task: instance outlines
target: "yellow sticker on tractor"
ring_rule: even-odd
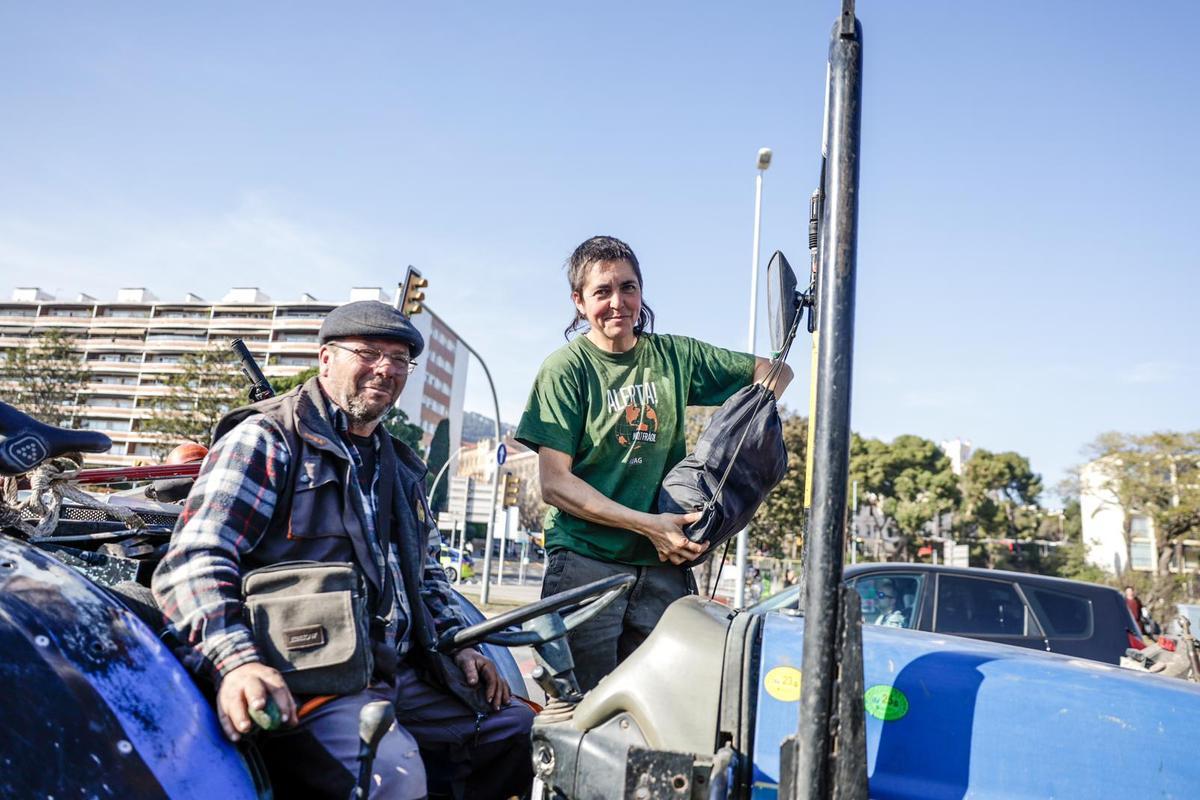
[[[764,678],[764,688],[771,697],[782,702],[795,702],[799,700],[801,691],[802,674],[800,670],[789,666],[782,666],[771,669]]]

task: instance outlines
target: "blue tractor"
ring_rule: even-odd
[[[821,179],[811,205],[809,290],[797,293],[795,276],[781,257],[769,269],[773,345],[782,353],[808,310],[808,330],[819,332],[812,513],[806,539],[804,584],[798,609],[744,614],[694,596],[674,603],[647,641],[591,692],[580,694],[564,634],[628,588],[629,577],[610,578],[483,621],[446,638],[438,647],[488,646],[518,691],[522,679],[503,647],[533,646],[538,661],[533,675],[550,699],[534,721],[535,794],[574,800],[677,798],[844,798],[1188,798],[1200,796],[1200,690],[1193,684],[1091,661],[933,633],[862,625],[858,595],[841,583],[848,462],[863,33],[851,0],[844,0],[831,39]],[[137,617],[137,559],[96,552],[96,542],[122,545],[130,556],[170,530],[149,525],[133,543],[101,521],[80,520],[73,534],[0,536],[0,797],[263,798],[271,793],[251,747],[236,747],[223,738],[209,703],[153,631]],[[102,434],[48,428],[0,403],[0,474],[19,475],[65,451],[106,449]],[[13,532],[20,521],[0,515],[0,528]]]

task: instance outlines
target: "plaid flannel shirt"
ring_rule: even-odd
[[[242,665],[260,660],[252,635],[243,620],[240,559],[256,545],[267,529],[288,476],[289,453],[283,432],[269,419],[262,415],[249,418],[220,439],[210,451],[180,516],[168,550],[153,576],[153,592],[176,638],[188,648],[180,655],[188,669],[216,680]],[[427,550],[419,595],[432,617],[437,636],[466,625],[440,563],[440,536],[426,513],[419,513],[418,528],[428,530]],[[395,545],[386,553],[397,598],[387,630],[402,657],[409,644],[409,614]],[[374,532],[375,497],[359,491],[369,528],[367,537],[379,562],[384,558]],[[347,428],[345,415],[330,402],[331,419],[343,437]],[[343,440],[343,446],[356,469],[362,464],[355,449]],[[409,498],[408,505],[425,502],[420,498]],[[359,487],[354,474],[350,482]]]

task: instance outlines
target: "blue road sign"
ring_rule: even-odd
[[[502,465],[505,463],[507,455],[507,449],[505,444],[501,443],[498,448],[496,456],[498,465]]]

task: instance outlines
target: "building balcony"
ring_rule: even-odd
[[[139,387],[135,376],[130,383],[125,383],[88,381],[81,390],[81,394],[85,395],[94,393],[107,395],[119,393],[129,396],[133,396],[134,391]]]
[[[147,353],[147,359],[143,365],[143,371],[148,374],[157,373],[171,374],[181,372],[184,365],[181,361],[165,361],[152,359],[153,353]]]
[[[88,359],[84,363],[90,371],[101,371],[107,373],[131,373],[135,374],[142,370],[142,361],[112,361],[97,359]]]
[[[265,329],[270,329],[274,321],[270,318],[259,318],[235,316],[221,316],[215,315],[210,322],[210,327]]]
[[[310,342],[298,341],[273,341],[268,344],[268,352],[273,353],[283,353],[303,355],[306,354],[311,354],[315,355],[320,345],[315,340]]]
[[[167,327],[192,328],[204,330],[210,325],[211,317],[206,311],[202,316],[172,316],[168,314],[157,313],[145,321],[148,328]]]
[[[276,331],[317,332],[324,320],[324,314],[320,317],[306,318],[287,317],[277,318],[273,320],[272,329]]]
[[[84,465],[85,468],[96,468],[119,467],[135,466],[135,458],[111,451],[100,454],[86,454]]]
[[[268,367],[283,369],[295,367],[294,374],[309,368],[318,366],[317,355],[313,350],[298,352],[272,353],[268,363]]]
[[[86,402],[79,406],[79,414],[103,416],[122,416],[126,418],[135,411],[132,398],[123,398],[115,404],[111,402],[105,402],[105,398],[91,397],[92,402]],[[121,401],[130,404],[124,406]]]
[[[33,326],[36,330],[43,331],[47,329],[57,328],[74,333],[81,330],[85,330],[91,327],[92,318],[68,317],[47,317],[43,316],[35,319]]]
[[[85,324],[94,327],[145,327],[151,319],[148,311],[144,313],[116,314],[104,314],[80,321]],[[43,321],[50,318],[38,318]]]
[[[183,351],[190,352],[198,352],[214,347],[220,347],[223,343],[219,340],[194,340],[186,338],[165,338],[147,339],[144,345],[145,352],[150,353]]]
[[[144,431],[132,430],[134,431],[115,432],[109,433],[115,444],[119,440],[124,447],[124,443],[143,444],[153,444],[162,441],[163,438],[161,434],[151,431]]]

